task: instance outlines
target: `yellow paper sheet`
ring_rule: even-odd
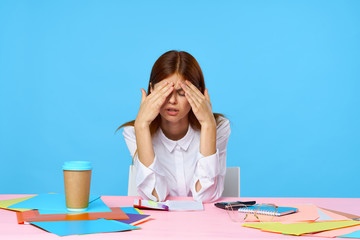
[[[33,196],[31,196],[19,198],[4,200],[0,200],[0,208],[7,209],[7,210],[20,211],[27,211],[32,209],[23,209],[11,208],[7,208],[12,205],[29,199],[35,196],[37,195],[35,195]]]
[[[324,222],[301,223],[284,224],[276,222],[266,223],[246,223],[242,226],[256,228],[265,231],[280,233],[291,235],[299,235],[329,230],[336,229],[353,226],[360,225],[360,221],[328,221]]]
[[[140,213],[138,214],[145,215],[140,209],[136,208],[134,209],[138,212]]]

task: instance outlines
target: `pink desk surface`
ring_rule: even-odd
[[[309,239],[313,240],[320,239],[329,239],[327,238],[292,236],[262,232],[258,230],[249,228],[241,227],[239,223],[232,222],[225,211],[215,207],[213,203],[204,204],[204,211],[192,212],[171,212],[148,210],[143,210],[144,213],[150,215],[154,219],[139,225],[142,229],[125,232],[92,234],[88,235],[77,235],[61,237],[44,231],[31,225],[18,225],[15,212],[0,209],[0,239],[8,240],[11,239],[35,239],[37,240],[48,239],[129,239],[134,240],[139,239],[143,240],[148,239],[184,240],[195,239],[259,239]],[[327,208],[339,211],[360,215],[360,198],[223,198],[218,201],[249,200],[255,200],[260,203],[274,203],[279,205],[312,203],[320,207]],[[137,197],[117,196],[103,196],[102,199],[109,207],[127,207],[132,206],[133,200]],[[23,197],[28,195],[0,195],[0,200]],[[175,200],[190,200],[191,198],[178,198],[169,198]]]

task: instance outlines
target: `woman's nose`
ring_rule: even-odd
[[[176,91],[173,91],[169,96],[168,102],[172,104],[176,104],[177,101],[176,96]]]

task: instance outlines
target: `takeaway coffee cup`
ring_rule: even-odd
[[[69,211],[84,211],[87,209],[89,202],[89,198],[91,178],[92,167],[90,162],[84,161],[70,161],[64,163],[63,167],[66,205]]]

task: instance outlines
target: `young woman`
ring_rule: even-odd
[[[136,120],[126,123],[118,128],[124,127],[123,133],[137,172],[136,181],[138,192],[142,198],[158,201],[163,201],[168,196],[191,196],[198,201],[215,201],[221,196],[224,188],[224,178],[226,171],[226,151],[230,130],[229,121],[220,114],[213,114],[209,94],[205,87],[204,78],[200,66],[193,56],[186,52],[180,51],[170,51],[163,54],[155,63],[152,70],[148,87],[148,94],[141,88],[142,95],[140,108]]]

